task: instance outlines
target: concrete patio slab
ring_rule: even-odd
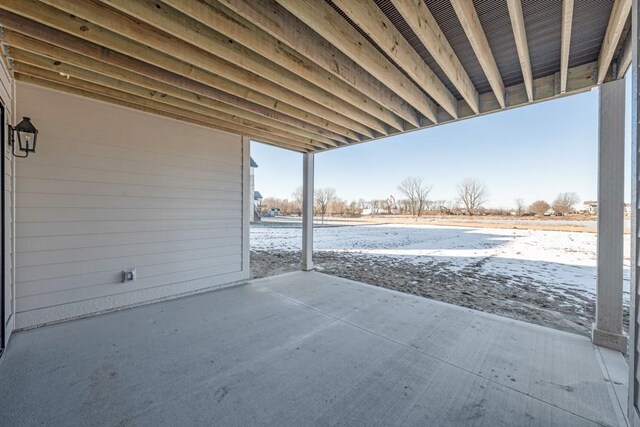
[[[6,425],[314,425],[625,425],[622,392],[626,364],[621,354],[594,347],[587,338],[313,272],[298,272],[259,280],[240,286],[17,333],[0,363],[0,412]]]

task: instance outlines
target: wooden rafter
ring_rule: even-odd
[[[428,119],[433,122],[437,122],[437,106],[408,78],[353,27],[324,1],[308,0],[277,0],[282,6],[347,55],[358,59],[363,67],[367,70],[377,79],[405,100]]]
[[[556,72],[533,79],[527,47],[537,41],[527,37],[521,0],[506,0],[525,83],[505,87],[488,41],[496,34],[485,34],[471,0],[450,0],[493,91],[479,95],[455,53],[437,22],[424,0],[390,0],[403,19],[380,7],[374,1],[320,0],[97,0],[0,0],[0,37],[5,47],[2,57],[18,80],[237,134],[300,152],[324,151],[397,133],[431,126],[584,91],[608,79],[622,78],[631,61],[629,37],[622,43],[632,0],[614,0],[598,61],[569,68],[574,0],[562,0],[561,52]],[[402,35],[397,24],[408,24],[440,69],[462,98],[457,101]],[[433,91],[438,85],[445,90],[445,98]]]
[[[460,61],[423,0],[392,0],[392,3],[444,72],[474,112],[479,113],[478,94],[476,89]]]
[[[11,51],[11,56],[15,64],[25,64],[86,81],[141,96],[148,96],[153,99],[188,110],[221,118],[225,117],[229,121],[239,121],[249,126],[265,129],[269,129],[275,134],[293,139],[300,138],[308,139],[314,145],[321,148],[338,145],[334,140],[299,129],[292,126],[283,125],[273,120],[265,120],[260,116],[238,109],[156,81],[147,77],[131,73],[111,67],[89,59],[75,61],[83,67],[80,67],[21,50],[14,47]],[[16,65],[16,70],[21,70],[20,66]]]
[[[632,45],[631,38],[632,37],[628,36],[624,44],[621,52],[618,57],[617,62],[617,79],[625,78],[624,77],[632,61]]]
[[[223,112],[227,112],[244,118],[310,138],[319,140],[334,146],[348,143],[349,139],[291,118],[281,117],[278,113],[272,114],[285,121],[272,119],[267,112],[263,112],[264,107],[256,106],[252,109],[243,109],[233,104],[234,99],[239,106],[248,101],[235,97],[218,96],[218,92],[206,87],[202,88],[196,83],[193,87],[196,91],[186,90],[175,85],[169,84],[135,72],[129,69],[125,69],[100,61],[39,41],[9,30],[5,30],[5,39],[12,45],[11,54],[13,59],[68,74],[72,71],[69,66],[102,74],[106,76],[142,86],[150,90],[154,90],[167,94]],[[187,80],[185,87],[191,87],[191,81]],[[180,75],[174,78],[181,79]]]
[[[472,2],[468,0],[451,0],[451,3],[479,62],[487,78],[497,100],[501,107],[505,108],[505,90],[501,75],[492,52],[476,11]]]
[[[75,70],[76,75],[81,74],[81,78],[74,76],[65,76],[60,73],[18,62],[14,64],[15,72],[66,85],[116,98],[146,106],[164,110],[170,112],[194,117],[203,122],[208,118],[213,125],[218,124],[231,127],[237,126],[245,132],[253,131],[271,135],[275,138],[288,142],[292,145],[296,144],[300,147],[305,147],[325,149],[327,145],[283,132],[277,129],[237,117],[227,113],[222,114],[218,112],[214,115],[207,107],[200,107],[194,104],[134,85],[85,71]]]
[[[606,77],[616,50],[623,30],[631,9],[632,0],[615,0],[608,24],[604,39],[602,45],[598,61],[598,75],[597,80],[598,84],[603,83]]]
[[[265,95],[238,86],[231,82],[225,82],[215,76],[194,70],[197,74],[192,77],[201,77],[199,82],[183,76],[113,51],[103,49],[98,45],[61,32],[4,11],[0,11],[0,19],[6,22],[3,35],[6,42],[13,46],[61,60],[84,66],[81,58],[89,58],[98,63],[124,70],[125,75],[144,75],[157,81],[215,100],[294,126],[340,141],[345,138],[349,141],[357,141],[356,135],[345,128],[341,128],[331,124],[318,117],[310,115],[288,104],[282,103]],[[227,89],[228,93],[214,87],[221,86]],[[203,83],[211,83],[210,87]]]
[[[67,0],[41,0],[64,9],[98,25],[105,24],[112,28],[118,28],[120,33],[128,38],[140,40],[149,46],[168,53],[177,58],[204,68],[209,62],[208,58],[214,56],[254,74],[262,76],[282,88],[287,88],[335,112],[348,116],[362,124],[383,134],[388,134],[388,125],[367,112],[354,107],[343,99],[349,94],[340,92],[335,94],[306,80],[292,71],[264,57],[255,54],[248,48],[238,43],[230,42],[228,37],[202,24],[191,17],[179,12],[157,0],[142,0],[138,1],[120,0],[101,0],[119,11],[88,7],[82,2],[74,2],[71,6]],[[146,23],[149,27],[134,26],[131,21],[131,17]],[[205,18],[212,21],[216,19],[209,15]],[[157,34],[168,35],[158,38]],[[182,5],[194,4],[198,3],[190,2]]]
[[[207,84],[225,91],[239,90],[248,93],[247,89],[270,96],[277,101],[272,105],[283,103],[292,105],[304,111],[307,115],[321,117],[329,123],[333,123],[369,137],[376,135],[371,129],[342,114],[329,109],[291,90],[281,87],[262,77],[208,54],[197,48],[186,45],[180,55],[185,55],[192,50],[198,51],[199,58],[196,64],[177,59],[166,52],[176,50],[176,40],[165,34],[153,31],[144,24],[124,18],[124,22],[112,22],[114,30],[118,31],[123,28],[134,38],[127,38],[113,31],[100,26],[71,13],[48,6],[37,0],[4,0],[0,5],[1,9],[7,10],[88,41],[175,73]],[[103,15],[104,6],[97,5],[90,1],[70,2],[59,2],[72,9],[89,13],[97,20],[107,21],[107,17],[123,18],[114,11]],[[156,49],[151,49],[139,39],[151,39]],[[7,26],[12,26],[11,17],[7,15]],[[230,88],[228,81],[234,82]],[[141,37],[135,38],[136,33]]]
[[[130,97],[109,96],[102,93],[92,91],[79,88],[68,84],[60,83],[20,73],[15,73],[16,80],[35,85],[92,99],[158,115],[215,129],[234,134],[240,133],[261,142],[299,152],[306,152],[313,151],[312,147],[302,145],[297,142],[291,142],[279,139],[257,130],[243,129],[232,123],[226,123],[207,117],[199,117],[177,110],[170,111],[159,105],[152,102],[146,102]]]
[[[516,45],[524,82],[529,101],[533,101],[534,97],[533,88],[533,78],[531,64],[522,8],[521,0],[507,0],[508,8]]]
[[[561,78],[560,83],[560,89],[561,93],[565,93],[567,88],[568,69],[571,40],[571,35],[573,18],[574,0],[563,0],[562,13],[561,57],[560,66],[560,74]]]
[[[333,2],[375,42],[403,71],[449,113],[452,117],[457,118],[457,100],[413,48],[381,10],[370,0],[355,1],[345,0],[334,0]]]
[[[416,127],[420,125],[419,117],[415,109],[372,76],[354,60],[345,54],[315,32],[282,7],[274,0],[219,0],[222,4],[239,15],[250,21],[274,37],[354,88],[367,95],[372,99]]]
[[[167,5],[198,22],[207,28],[214,30],[247,47],[253,51],[319,87],[331,87],[330,92],[357,108],[400,131],[405,130],[403,120],[384,106],[376,102],[366,94],[361,92],[339,79],[334,79],[332,74],[317,65],[312,61],[286,45],[278,44],[275,38],[261,29],[255,24],[216,2],[207,3],[188,0],[162,0]],[[105,0],[120,3],[123,0]]]

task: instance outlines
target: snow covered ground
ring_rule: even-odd
[[[396,258],[416,264],[437,262],[444,263],[453,273],[473,266],[484,274],[497,274],[511,276],[515,285],[524,283],[535,286],[549,295],[561,293],[569,297],[578,293],[589,298],[595,297],[596,275],[596,237],[595,233],[483,228],[471,228],[406,224],[402,225],[371,225],[317,228],[314,232],[314,250],[319,251],[346,252],[353,256]],[[301,246],[301,228],[251,227],[251,249],[274,251],[299,251]],[[624,277],[625,281],[625,299],[628,304],[629,296],[629,236],[625,235]]]

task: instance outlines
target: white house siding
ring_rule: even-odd
[[[5,233],[4,236],[5,252],[3,261],[4,265],[5,297],[5,318],[1,320],[6,323],[6,330],[8,333],[5,337],[8,341],[9,333],[13,330],[15,319],[13,315],[15,302],[13,288],[13,223],[12,219],[13,211],[13,160],[6,141],[1,141],[4,152],[3,154],[4,170],[4,222]],[[0,101],[5,109],[5,123],[1,124],[6,131],[8,124],[15,124],[14,109],[14,96],[15,82],[10,76],[6,68],[4,61],[0,60]],[[6,139],[8,137],[7,132],[3,132]]]
[[[249,277],[245,255],[248,227],[244,226],[243,193],[248,194],[248,143],[239,136],[25,84],[17,83],[17,108],[19,115],[28,115],[39,130],[37,153],[16,162],[16,328],[23,328],[197,291],[235,282]],[[121,271],[127,268],[137,268],[137,281],[120,283]]]

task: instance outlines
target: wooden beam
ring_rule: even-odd
[[[497,100],[500,106],[504,108],[506,104],[505,99],[505,88],[498,68],[494,57],[472,1],[468,0],[451,0],[451,3],[479,62],[487,78]]]
[[[40,0],[43,2],[89,21],[179,59],[207,70],[228,76],[211,66],[211,57],[222,59],[233,66],[262,77],[283,88],[291,90],[337,113],[341,114],[383,134],[388,134],[387,125],[369,114],[355,108],[338,96],[301,78],[294,73],[255,53],[246,47],[211,29],[165,5],[158,0],[102,0],[99,4],[92,0],[80,2],[70,2],[66,0]],[[107,8],[106,4],[118,10]]]
[[[617,62],[617,79],[622,79],[625,75],[631,64],[632,60],[632,43],[630,35],[629,35],[626,40],[616,62]]]
[[[560,92],[562,93],[566,92],[567,85],[568,71],[569,58],[571,38],[574,4],[574,0],[563,0],[562,15],[561,55],[560,74]]]
[[[219,0],[222,4],[288,46],[355,89],[365,94],[379,104],[385,107],[414,126],[420,126],[419,114],[409,104],[373,77],[353,59],[346,55],[303,23],[273,0]]]
[[[230,114],[306,138],[313,139],[328,145],[335,146],[348,142],[343,138],[336,140],[327,137],[322,134],[317,134],[295,126],[288,125],[252,112],[244,110],[228,104],[154,80],[148,77],[109,65],[32,39],[31,43],[16,44],[12,42],[10,54],[13,60],[47,69],[51,71],[60,72],[81,78],[88,71],[142,87],[155,92],[173,96],[182,100],[196,104],[224,114]],[[28,39],[24,36],[13,37],[14,33],[6,40]]]
[[[100,76],[91,77],[87,71],[80,79],[74,76],[67,76],[25,64],[15,62],[14,67],[15,72],[46,80],[111,97],[173,113],[195,118],[201,121],[227,126],[231,129],[236,129],[235,133],[242,134],[251,131],[259,132],[279,139],[291,145],[296,145],[300,147],[327,148],[327,146],[316,141],[306,139],[278,131],[272,128],[265,126],[227,114],[220,114],[213,116],[209,114],[210,110],[193,108],[193,104],[178,100],[165,95],[126,83]],[[87,79],[96,81],[92,82]]]
[[[479,112],[478,99],[478,94],[475,87],[451,46],[427,6],[424,0],[392,0],[392,3],[440,67],[462,96],[473,111]]]
[[[529,101],[533,101],[534,97],[533,90],[533,78],[530,58],[522,8],[521,0],[507,0],[508,8],[516,45],[524,82]]]
[[[17,81],[38,86],[95,100],[121,106],[148,113],[210,128],[232,134],[238,135],[238,130],[221,124],[214,124],[191,117],[154,108],[115,98],[70,86],[23,74],[16,73],[15,77]],[[258,141],[281,148],[303,153],[315,151],[308,147],[292,146],[273,138],[273,136],[260,136],[260,132],[252,133],[246,135]]]
[[[83,48],[81,41],[89,41],[103,47],[101,56],[106,57],[114,57],[135,58],[160,68],[261,104],[275,110],[291,113],[301,112],[300,119],[331,129],[337,132],[346,129],[352,132],[351,137],[358,134],[370,137],[376,135],[372,130],[355,121],[318,104],[292,91],[281,87],[261,77],[212,56],[207,56],[206,68],[213,71],[207,71],[174,58],[162,52],[108,30],[76,16],[43,4],[35,0],[3,0],[0,4],[0,20],[4,26],[44,41],[50,41],[49,36],[64,40],[66,49],[72,43],[76,52],[81,53]],[[173,44],[172,39],[168,39],[167,46]],[[80,2],[84,5],[90,5],[90,2]],[[78,38],[69,37],[67,33]],[[44,25],[35,24],[34,21]]]
[[[408,78],[353,27],[344,19],[325,1],[309,0],[277,0],[281,5],[345,54],[358,60],[365,69],[381,82],[419,111],[429,120],[433,122],[437,121],[437,109],[435,104]]]
[[[596,61],[579,66],[573,67],[568,69],[567,92],[564,94],[560,94],[558,88],[559,72],[546,76],[534,79],[534,102],[539,102],[558,98],[572,94],[584,92],[596,87],[597,64]],[[510,86],[505,88],[508,101],[505,108],[513,108],[529,104],[528,98],[524,84],[521,83],[516,85]],[[498,103],[495,97],[491,92],[479,95],[481,114],[497,112],[503,109]],[[459,110],[462,117],[472,117],[474,114],[467,108],[460,108]]]
[[[560,94],[558,88],[559,72],[534,79],[534,103],[542,102],[589,91],[596,86],[597,62],[593,62],[570,68],[568,71],[567,90],[566,94]],[[531,104],[528,99],[525,86],[522,82],[505,88],[508,101],[505,108],[501,107],[492,92],[480,94],[479,99],[480,113],[476,114],[463,99],[459,101],[458,111],[460,116],[457,121],[469,119],[483,115],[491,114]],[[425,129],[456,121],[442,109],[438,124],[425,125],[420,129]]]
[[[615,0],[609,20],[607,28],[599,56],[598,63],[598,75],[597,80],[598,84],[603,83],[606,77],[614,55],[618,46],[619,40],[630,12],[632,4],[632,0]]]
[[[101,73],[85,69],[12,48],[11,55],[17,71],[47,79],[47,75],[37,74],[24,66],[34,67],[89,82],[154,100],[190,111],[236,123],[257,128],[281,136],[293,139],[299,139],[320,148],[333,147],[339,145],[334,141],[330,139],[300,131],[295,128],[280,128],[277,123],[261,120],[259,116],[245,114],[241,110],[239,115],[232,114],[239,111],[225,108],[216,103],[210,104],[201,102],[196,94],[194,97],[180,93],[178,98],[172,95],[176,93],[171,87],[163,87],[157,82],[150,88],[148,84],[141,85],[135,83],[147,83],[143,78],[139,79],[133,78],[134,84],[127,81],[109,77]]]
[[[345,143],[351,142],[356,135],[345,129],[337,129],[352,137],[348,138],[340,133],[327,129],[320,120],[313,120],[322,126],[304,121],[297,117],[305,117],[305,113],[287,104],[278,105],[277,101],[266,97],[257,97],[256,102],[217,89],[124,55],[104,49],[99,46],[28,21],[28,26],[18,26],[22,30],[35,35],[56,45],[50,44],[4,27],[3,37],[8,44],[21,49],[99,72],[95,68],[99,66],[102,71],[109,71],[111,76],[129,81],[137,76],[145,76],[153,84],[165,85],[193,93],[195,98],[204,102],[207,100],[218,101],[281,123]],[[288,112],[291,116],[271,108],[275,105],[281,110]],[[24,18],[17,17],[11,22],[14,24]],[[40,27],[44,31],[37,31]]]
[[[332,0],[336,5],[354,22],[406,73],[426,92],[450,114],[453,118],[457,118],[457,100],[396,28],[393,24],[372,0],[353,1],[349,0]]]
[[[247,47],[256,53],[311,83],[330,92],[360,110],[376,118],[397,130],[404,131],[405,125],[402,119],[382,105],[376,102],[366,93],[361,92],[339,79],[334,79],[332,74],[323,69],[307,58],[285,44],[279,44],[275,38],[261,29],[255,24],[216,2],[207,3],[198,1],[186,0],[161,0],[171,8],[163,8],[170,18],[176,16],[171,7],[201,24],[194,27],[194,22],[179,15],[181,23],[179,29],[183,27],[209,38],[213,30]],[[108,2],[114,2],[122,6],[123,1],[129,5],[127,10],[131,9],[132,2],[123,0],[102,0]],[[135,3],[134,9],[140,9],[141,3]]]

